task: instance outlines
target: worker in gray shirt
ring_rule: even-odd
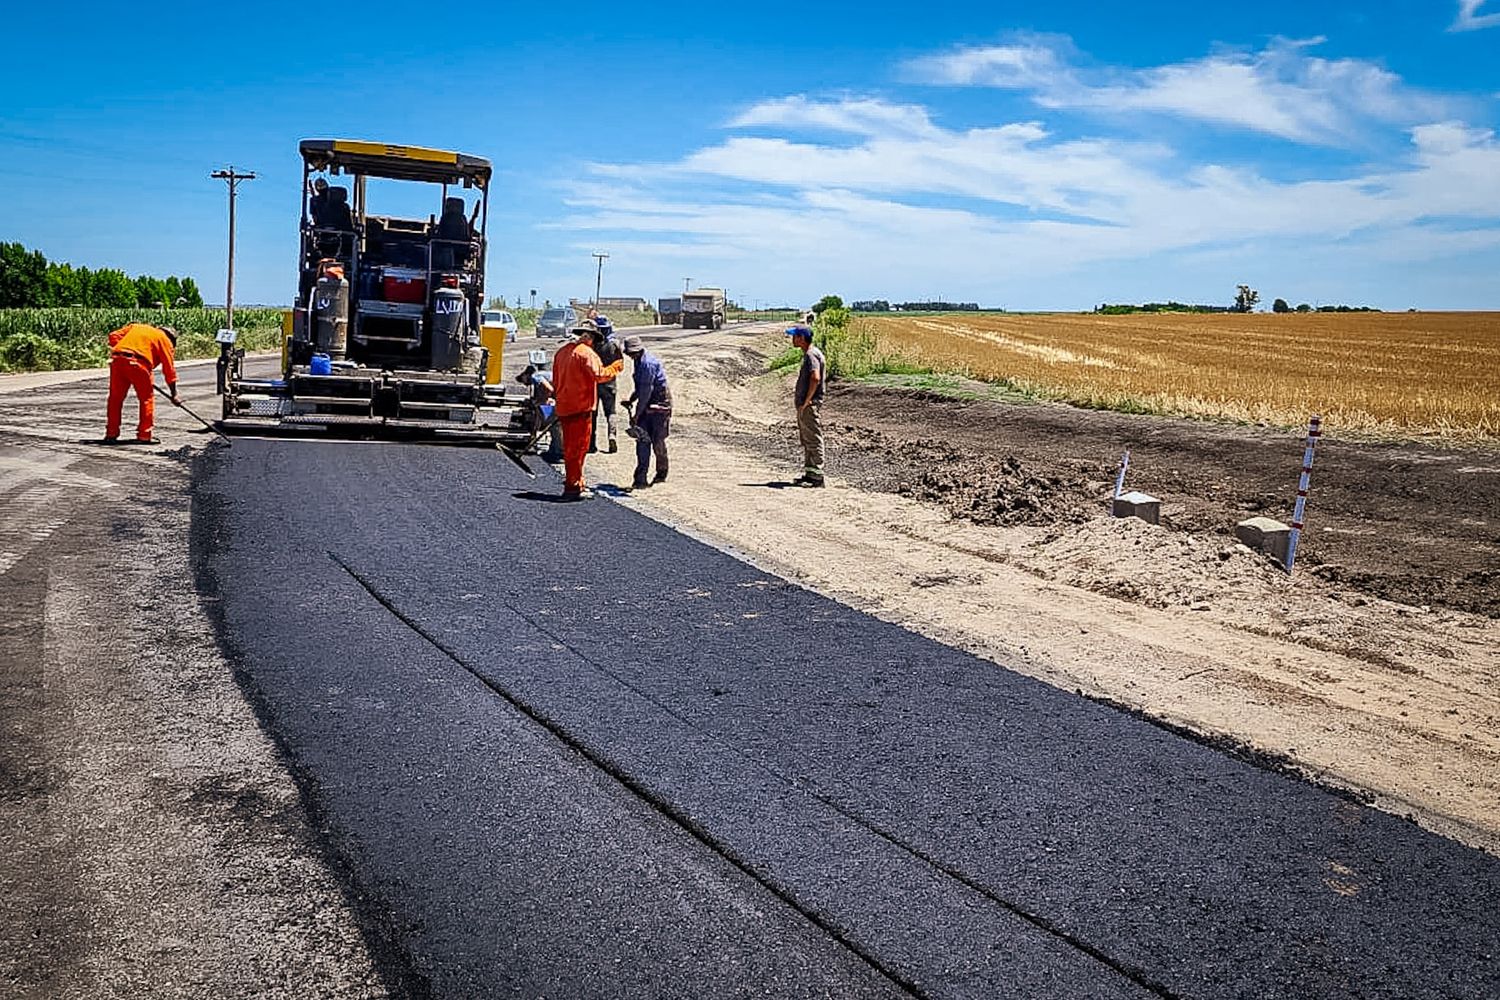
[[[820,411],[826,379],[826,360],[823,353],[813,345],[813,332],[808,326],[798,325],[786,329],[794,346],[804,353],[794,393],[798,431],[804,454],[804,474],[794,481],[794,485],[818,488],[824,487],[824,443],[820,423]]]

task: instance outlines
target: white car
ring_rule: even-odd
[[[481,325],[486,330],[504,329],[505,333],[505,342],[515,342],[518,334],[518,323],[510,312],[502,310],[486,310],[481,313]]]

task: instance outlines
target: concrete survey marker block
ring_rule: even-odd
[[[1159,524],[1161,500],[1138,491],[1132,491],[1113,498],[1112,511],[1113,517],[1135,517],[1153,525]]]
[[[1284,565],[1288,554],[1291,530],[1288,525],[1271,518],[1260,516],[1243,521],[1235,526],[1235,537],[1251,548],[1271,556]]]

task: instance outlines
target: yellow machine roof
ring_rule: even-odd
[[[466,154],[423,147],[344,139],[308,139],[300,142],[300,152],[306,164],[312,169],[369,176],[452,184],[460,181],[485,187],[491,177],[492,169],[489,160]]]

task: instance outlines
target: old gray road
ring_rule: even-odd
[[[548,502],[556,479],[530,481],[495,452],[410,445],[245,440],[200,459],[194,473],[193,562],[241,680],[294,767],[370,929],[404,989],[444,996],[658,997],[805,996],[1040,997],[1500,997],[1500,860],[917,636],[789,585],[602,498],[571,506]]]
[[[389,993],[358,920],[303,813],[297,789],[243,697],[200,605],[188,558],[191,454],[206,441],[186,415],[160,407],[157,447],[102,446],[105,379],[25,375],[0,379],[0,684],[0,996],[22,998],[378,997]],[[206,416],[216,412],[211,366],[182,369],[184,394]]]

